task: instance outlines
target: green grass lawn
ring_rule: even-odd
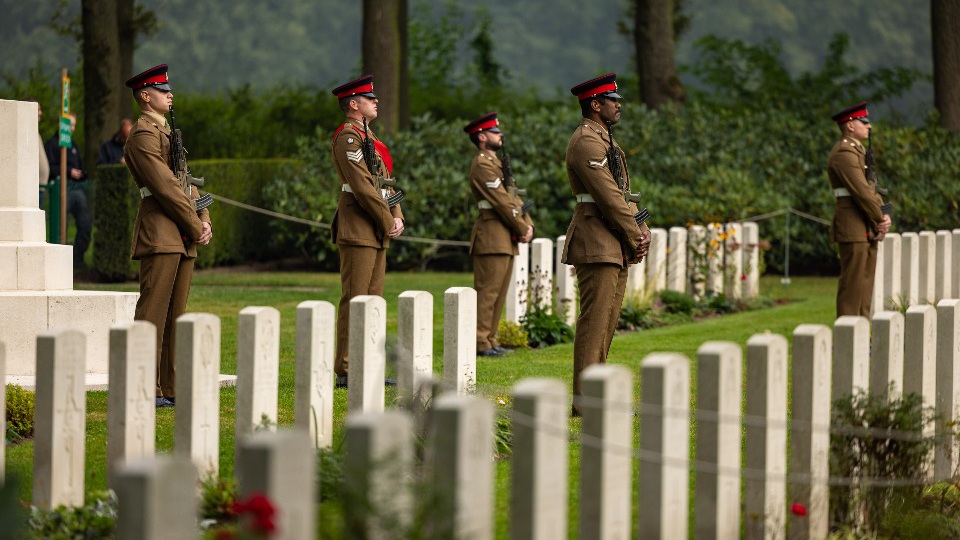
[[[196,273],[187,311],[213,313],[222,319],[222,372],[235,374],[237,315],[246,306],[273,306],[281,312],[279,425],[293,424],[295,344],[295,310],[298,303],[308,300],[325,300],[337,304],[339,297],[339,277],[335,274],[311,273],[244,273],[225,270],[211,270]],[[795,278],[790,286],[782,286],[778,277],[763,278],[760,292],[770,298],[790,300],[769,309],[734,314],[658,329],[618,334],[612,345],[609,361],[627,366],[637,375],[643,358],[653,352],[678,352],[694,360],[698,346],[709,340],[732,341],[743,346],[751,335],[768,331],[791,337],[794,327],[803,323],[833,324],[836,278]],[[557,377],[571,387],[572,371],[572,343],[539,350],[518,350],[505,359],[478,359],[478,393],[493,398],[509,396],[512,386],[524,377]],[[434,371],[442,371],[443,291],[452,286],[473,286],[471,273],[388,273],[384,292],[388,306],[388,333],[395,336],[397,325],[396,298],[405,290],[426,290],[434,296]],[[93,392],[87,394],[86,492],[105,488],[107,393]],[[221,431],[220,470],[222,477],[233,474],[235,392],[232,388],[221,391]],[[508,538],[510,460],[497,463],[497,538]],[[7,470],[28,481],[32,474],[33,444],[29,441],[7,448]],[[157,410],[157,452],[171,452],[173,447],[174,409]],[[571,536],[576,532],[576,507],[580,445],[571,443]],[[342,442],[347,392],[339,389],[335,394],[335,446]],[[78,289],[137,291],[136,284],[118,285],[77,285]],[[30,481],[21,482],[23,501],[31,501]],[[575,440],[580,428],[578,419],[572,419],[571,428]],[[395,394],[388,388],[387,402],[392,404]],[[639,396],[639,374],[635,379]]]

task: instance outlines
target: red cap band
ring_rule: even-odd
[[[839,124],[843,124],[849,121],[854,119],[868,116],[868,111],[864,108],[853,112],[848,115],[844,115],[835,121]]]
[[[578,100],[584,100],[603,93],[614,91],[618,88],[615,82],[605,84],[591,88],[584,92],[577,95]]]
[[[473,126],[468,130],[468,134],[472,134],[477,133],[481,131],[488,130],[492,128],[497,127],[499,124],[498,120],[495,118],[489,121],[477,124],[478,125]]]
[[[371,83],[363,84],[337,93],[337,97],[338,99],[358,94],[370,93],[373,92],[373,86],[372,81]]]

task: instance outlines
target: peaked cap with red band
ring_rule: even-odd
[[[169,91],[171,90],[168,79],[168,64],[160,64],[128,79],[125,83],[126,86],[134,90],[137,90],[148,86],[152,86],[160,90]]]
[[[373,90],[373,75],[366,75],[357,79],[344,84],[332,90],[332,92],[339,99],[355,95],[359,95],[373,99],[377,98]]]
[[[834,114],[831,118],[839,125],[841,125],[852,120],[857,119],[864,123],[869,123],[869,120],[866,101],[865,101]]]
[[[470,135],[484,131],[488,131],[496,133],[501,132],[496,112],[490,112],[476,119],[463,128],[463,131]]]
[[[573,95],[577,96],[577,99],[581,101],[599,96],[617,99],[622,99],[621,95],[617,93],[616,74],[611,73],[574,86],[570,91]]]

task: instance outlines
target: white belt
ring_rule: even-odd
[[[345,192],[349,193],[353,193],[353,191],[349,184],[342,184],[342,191]],[[385,189],[380,189],[382,198],[387,198],[389,192]]]
[[[850,192],[845,188],[841,187],[839,188],[835,188],[833,191],[835,197],[838,198],[843,197],[847,197],[851,196]]]
[[[594,199],[591,195],[587,194],[577,194],[576,197],[576,201],[579,203],[595,203]]]
[[[492,210],[493,208],[492,204],[488,201],[484,200],[482,200],[477,203],[478,208],[482,210]]]
[[[142,198],[145,198],[151,196],[152,194],[148,187],[143,187],[139,189]]]

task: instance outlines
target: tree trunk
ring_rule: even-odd
[[[678,78],[674,55],[674,46],[673,23],[674,9],[673,0],[635,0],[634,42],[639,80],[639,90],[641,99],[649,108],[656,109],[670,102],[682,102],[686,94]]]
[[[399,27],[400,48],[399,70],[400,68],[399,87],[399,128],[407,131],[410,127],[409,94],[409,45],[408,41],[409,31],[409,0],[399,0],[400,4],[398,13],[399,17],[398,25]]]
[[[99,146],[113,135],[117,125],[121,90],[119,44],[117,22],[117,0],[82,0],[82,23],[83,41],[82,46],[84,105],[84,141],[83,158],[88,174],[94,175]]]
[[[960,131],[960,3],[955,0],[931,0],[931,22],[935,107],[939,111],[942,126],[951,131]]]
[[[377,133],[392,133],[399,129],[401,98],[400,88],[402,75],[401,62],[401,48],[400,11],[402,0],[363,0],[362,53],[363,71],[374,76],[374,88],[379,100]]]
[[[124,88],[123,83],[131,76],[135,74],[133,70],[133,58],[136,45],[137,28],[134,18],[134,0],[117,0],[117,19],[119,43],[119,75],[118,79],[120,88]],[[121,93],[119,100],[119,116],[116,121],[118,125],[121,118],[133,118],[134,112],[134,102],[128,93]]]

